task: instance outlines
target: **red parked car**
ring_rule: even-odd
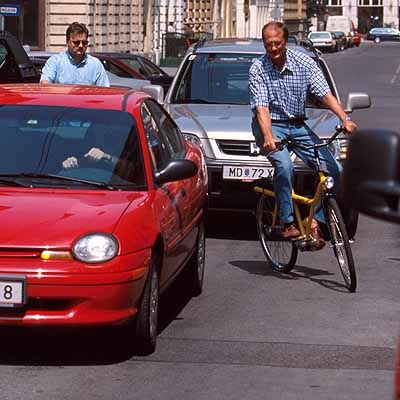
[[[353,40],[353,44],[357,47],[359,47],[361,43],[361,34],[357,32],[354,32],[352,39]]]
[[[159,295],[182,270],[193,295],[201,294],[203,282],[205,245],[204,220],[207,191],[207,174],[201,150],[184,139],[179,129],[163,108],[147,94],[116,88],[32,84],[28,85],[3,85],[0,90],[0,215],[2,228],[0,234],[0,326],[82,326],[126,324],[135,336],[141,353],[148,353],[154,350],[156,342]]]

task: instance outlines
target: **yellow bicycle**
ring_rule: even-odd
[[[260,240],[265,255],[273,269],[280,272],[288,272],[292,270],[297,260],[298,251],[312,251],[317,250],[316,240],[311,236],[311,222],[314,216],[315,206],[321,202],[324,210],[329,235],[329,239],[340,268],[346,286],[350,292],[355,292],[357,284],[356,272],[350,243],[344,220],[341,212],[332,190],[334,186],[334,179],[328,175],[322,170],[319,155],[319,148],[330,145],[344,129],[339,124],[332,137],[324,143],[315,144],[311,146],[302,146],[296,143],[296,146],[305,149],[313,149],[316,168],[319,177],[319,181],[313,198],[292,193],[293,204],[296,221],[301,234],[298,238],[290,241],[282,238],[281,231],[281,225],[278,219],[278,211],[271,180],[267,182],[266,186],[255,186],[254,190],[260,194],[257,204],[256,215],[257,227]],[[293,145],[289,139],[283,139],[278,146],[279,150],[286,146],[290,149]],[[300,208],[300,204],[309,210],[304,224]]]

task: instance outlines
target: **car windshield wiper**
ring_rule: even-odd
[[[0,185],[3,184],[7,185],[8,186],[25,187],[29,187],[29,185],[26,185],[19,182],[16,182],[11,176],[10,179],[7,179],[8,175],[6,176],[4,176],[0,175]]]
[[[52,174],[34,173],[19,173],[17,174],[0,174],[0,180],[7,180],[7,178],[15,178],[13,179],[22,178],[30,178],[49,179],[53,179],[58,180],[75,182],[93,186],[109,190],[117,190],[114,186],[109,185],[104,182],[98,182],[87,180],[76,178],[57,175]],[[24,184],[20,186],[25,186]]]

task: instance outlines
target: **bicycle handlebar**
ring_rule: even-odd
[[[326,142],[322,143],[318,143],[308,146],[303,145],[296,143],[295,147],[301,148],[307,150],[311,149],[315,149],[327,146],[331,144],[337,137],[340,133],[345,132],[346,130],[342,125],[338,125],[335,127],[335,131],[334,133]],[[277,150],[278,151],[282,150],[286,147],[293,145],[293,142],[289,139],[285,138],[278,142],[276,146]]]

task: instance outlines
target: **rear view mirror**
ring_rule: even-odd
[[[352,92],[348,94],[345,107],[345,111],[347,112],[351,112],[356,109],[360,109],[369,108],[371,105],[371,100],[369,95],[365,93],[358,93]]]
[[[351,138],[344,170],[342,186],[343,206],[354,208],[369,215],[393,222],[400,222],[400,133],[392,131],[376,129],[378,130],[371,130],[359,131]]]
[[[146,85],[141,88],[142,91],[148,94],[160,104],[163,104],[164,98],[164,90],[162,86],[158,85]]]
[[[157,184],[161,185],[165,183],[190,178],[196,175],[198,170],[198,166],[191,160],[182,159],[180,160],[174,160],[169,162],[165,168],[161,171],[155,174],[155,180]]]

